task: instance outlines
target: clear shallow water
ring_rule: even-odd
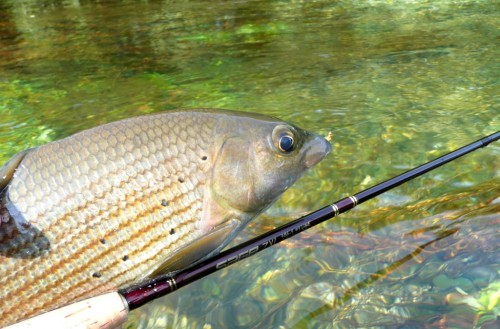
[[[288,191],[280,201],[237,238],[242,240],[381,181],[457,147],[500,129],[498,50],[498,4],[490,1],[313,1],[176,1],[6,1],[0,2],[0,157],[1,163],[20,150],[60,138],[89,127],[130,116],[179,108],[218,107],[273,114],[310,130],[334,133],[334,153]],[[500,198],[500,173],[498,163],[500,148],[496,143],[387,193],[349,213],[142,308],[132,314],[126,328],[353,328],[498,327],[500,279]]]

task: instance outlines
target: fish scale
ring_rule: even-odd
[[[178,115],[176,120],[166,120],[161,117],[145,117],[129,126],[126,121],[99,127],[35,150],[24,158],[22,167],[16,171],[15,180],[9,187],[10,202],[23,201],[16,204],[19,211],[44,234],[45,238],[56,243],[51,244],[51,252],[28,260],[11,257],[2,259],[1,275],[4,289],[0,294],[0,308],[2,315],[2,323],[9,323],[21,317],[26,317],[46,309],[63,305],[79,297],[86,297],[88,290],[96,294],[114,289],[143,275],[157,261],[160,249],[176,249],[185,238],[196,238],[194,223],[186,224],[187,228],[179,231],[176,238],[159,239],[165,232],[157,229],[162,218],[177,210],[180,214],[174,217],[178,221],[170,221],[167,226],[178,227],[180,222],[195,218],[202,206],[188,208],[193,201],[181,196],[194,192],[200,200],[203,193],[194,191],[202,185],[191,185],[191,179],[200,182],[201,178],[196,179],[195,170],[203,169],[201,159],[194,165],[185,157],[179,157],[168,166],[158,166],[163,162],[190,147],[188,154],[194,159],[194,153],[206,154],[204,140],[208,140],[211,129],[199,129],[210,125],[210,121],[195,121],[187,115]],[[181,143],[179,138],[172,138],[167,134],[147,133],[157,129],[162,130],[173,129],[174,133],[184,132],[183,137],[193,139],[192,143]],[[158,154],[143,148],[136,148],[140,143],[171,145]],[[141,178],[142,174],[154,167],[157,172],[152,182]],[[126,200],[120,206],[109,212],[106,205]],[[68,281],[72,282],[70,292],[59,284]],[[135,251],[131,253],[125,250],[126,244],[133,244]],[[168,210],[161,206],[161,199],[169,200]],[[183,184],[174,178],[181,173],[185,176]],[[18,234],[16,244],[25,239],[24,235]],[[7,299],[7,294],[13,294],[22,298]],[[100,240],[103,236],[107,240],[105,250]],[[61,248],[71,252],[56,253],[52,252]],[[48,279],[44,285],[36,282],[43,278]],[[102,271],[100,279],[91,274]],[[21,277],[25,280],[20,286],[17,277]],[[183,215],[179,211],[183,208],[189,209]],[[104,161],[111,162],[114,166],[106,166]],[[34,168],[28,173],[21,168]],[[129,257],[127,261],[122,260],[127,252]],[[128,157],[124,156],[127,151],[133,151]],[[9,282],[16,283],[16,287],[9,286]],[[112,132],[117,138],[108,138]],[[126,261],[128,266],[119,269]],[[163,209],[163,216],[156,214]],[[88,193],[77,193],[84,189]],[[120,140],[121,147],[115,147]],[[114,162],[117,158],[126,160]]]
[[[128,119],[103,125],[16,155],[0,169],[0,263],[0,327],[70,303],[135,284],[160,271],[177,270],[224,248],[246,223],[265,209],[295,180],[309,167],[319,162],[331,149],[324,139],[276,119],[263,116],[218,110],[197,110],[193,111],[176,111]],[[275,129],[293,134],[298,146],[291,154],[285,154],[276,147]]]

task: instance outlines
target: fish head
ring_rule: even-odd
[[[219,125],[219,130],[225,130],[220,141],[214,162],[208,196],[205,201],[203,221],[206,231],[229,220],[237,220],[240,227],[269,207],[275,200],[309,169],[322,160],[331,150],[331,145],[326,139],[318,135],[299,128],[293,125],[277,119],[258,116],[257,117],[237,116],[229,121]]]

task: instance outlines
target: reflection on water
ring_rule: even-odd
[[[266,113],[280,117],[311,130],[334,133],[334,153],[287,192],[281,200],[239,237],[239,241],[392,176],[500,128],[498,101],[498,47],[495,42],[497,4],[489,1],[297,1],[149,1],[7,0],[0,2],[0,158],[2,162],[20,150],[54,140],[91,126],[130,116],[178,108],[219,107]],[[389,192],[347,214],[140,309],[132,314],[127,328],[349,328],[498,327],[500,279],[499,233],[500,209],[499,149],[498,142]]]

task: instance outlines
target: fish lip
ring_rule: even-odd
[[[307,168],[311,168],[322,160],[332,151],[332,147],[330,143],[323,137],[316,134],[312,134],[312,139],[306,143],[306,149],[304,155],[304,164]]]

